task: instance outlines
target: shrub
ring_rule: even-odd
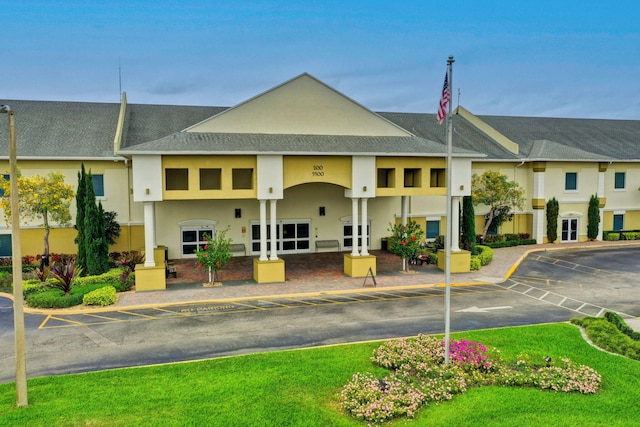
[[[114,304],[116,300],[116,289],[112,286],[106,286],[90,292],[84,295],[83,300],[84,305],[93,305],[106,306]]]
[[[631,328],[630,328],[619,314],[612,312],[605,312],[604,316],[606,320],[616,326],[618,330],[631,338],[636,341],[640,341],[640,332],[636,332]]]
[[[38,293],[29,295],[25,300],[26,304],[31,307],[38,308],[66,308],[79,305],[83,302],[84,295],[96,289],[104,287],[104,283],[99,285],[75,286],[71,289],[69,294],[65,295],[61,289],[57,288],[50,288]]]
[[[572,323],[582,327],[589,338],[594,344],[603,349],[610,352],[617,353],[635,360],[640,360],[640,342],[635,341],[623,333],[613,324],[604,318],[589,317],[583,318],[575,318],[571,320]]]
[[[473,256],[472,254],[470,261],[470,269],[471,271],[475,271],[480,270],[481,266],[480,256]]]
[[[620,233],[608,232],[610,233],[607,233],[605,240],[610,241],[615,241],[620,240]]]
[[[640,233],[636,232],[622,232],[623,240],[638,240],[640,237]]]
[[[32,280],[23,282],[23,295],[25,299],[30,295],[38,293],[44,292],[51,289],[48,285],[39,281],[35,280]]]
[[[482,266],[488,265],[491,261],[492,261],[494,252],[492,248],[488,246],[483,245],[479,245],[477,246],[478,252],[478,257]]]
[[[65,295],[69,295],[74,281],[77,276],[81,274],[82,269],[76,266],[75,261],[70,261],[67,263],[62,262],[54,264],[51,269],[51,273],[53,277],[53,280],[50,285],[63,291]]]

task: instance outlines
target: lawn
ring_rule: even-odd
[[[374,367],[369,358],[378,342],[259,354],[172,365],[107,371],[83,374],[29,379],[29,407],[15,408],[15,384],[0,384],[0,425],[7,426],[355,426],[366,425],[339,413],[338,394],[355,372],[370,371],[383,375],[383,370]],[[475,388],[445,403],[424,407],[414,420],[400,419],[388,425],[432,426],[471,425],[502,426],[558,425],[567,426],[640,426],[636,409],[640,394],[640,363],[600,351],[585,343],[577,328],[568,324],[547,325],[468,332],[452,336],[480,342],[500,349],[503,359],[514,360],[524,352],[534,359],[568,357],[574,361],[595,368],[603,377],[602,390],[595,395],[557,393],[528,388],[489,387]]]

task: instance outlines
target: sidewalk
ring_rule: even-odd
[[[266,297],[276,295],[338,293],[342,291],[372,289],[373,281],[371,277],[367,278],[365,287],[365,278],[352,278],[345,275],[339,270],[330,275],[313,273],[282,283],[258,284],[251,280],[223,280],[223,286],[219,287],[206,288],[200,283],[169,283],[166,290],[139,292],[133,291],[119,294],[116,307],[126,307],[193,302],[216,301],[230,299]],[[500,283],[508,278],[526,254],[533,251],[540,251],[570,249],[594,249],[602,247],[637,245],[637,243],[623,241],[607,242],[590,242],[531,245],[494,249],[494,258],[490,264],[475,272],[451,274],[451,285],[486,283]],[[407,274],[400,271],[381,273],[376,277],[376,288],[421,286],[430,285],[436,286],[445,284],[445,273],[436,268],[417,265],[412,267],[412,272]],[[637,330],[640,330],[640,320],[638,320]]]

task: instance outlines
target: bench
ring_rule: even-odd
[[[165,260],[165,264],[166,276],[164,276],[168,279],[169,275],[173,275],[175,279],[176,277],[177,279],[177,268],[174,262],[172,262]]]
[[[339,240],[316,240],[315,243],[316,252],[320,249],[330,249],[337,248],[339,252],[341,250],[341,246]]]
[[[245,257],[246,255],[246,248],[244,243],[232,243],[229,249],[231,253],[238,253],[242,252]]]
[[[417,265],[419,262],[422,266],[424,262],[425,263],[428,265],[430,263],[430,259],[428,255],[418,255],[418,256],[409,260],[409,263],[413,265]]]

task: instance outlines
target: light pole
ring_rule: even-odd
[[[21,253],[18,181],[16,151],[16,139],[14,111],[7,105],[0,105],[0,112],[8,115],[10,179],[10,195],[12,230],[12,259],[14,326],[16,370],[16,402],[18,407],[28,406],[26,368],[26,352],[24,322],[23,283],[22,282],[22,257]]]

